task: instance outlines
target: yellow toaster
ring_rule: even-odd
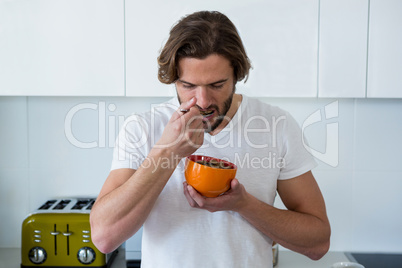
[[[95,200],[94,198],[74,198],[72,199],[59,199],[49,200],[38,209],[26,217],[22,225],[21,262],[21,267],[93,267],[109,267],[118,251],[109,254],[103,254],[94,246],[91,240],[91,233],[89,221],[89,213]]]

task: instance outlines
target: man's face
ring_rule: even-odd
[[[175,83],[179,101],[180,103],[185,102],[194,97],[197,99],[196,105],[203,117],[205,132],[211,132],[217,128],[226,119],[225,116],[231,106],[235,88],[233,69],[228,60],[220,55],[213,54],[204,59],[186,58],[179,60],[178,67],[179,78]]]

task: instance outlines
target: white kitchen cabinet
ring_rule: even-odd
[[[108,96],[124,96],[124,1],[104,0],[16,0],[12,1],[0,0],[0,95],[79,96],[101,95]]]
[[[319,97],[363,98],[366,96],[366,78],[368,18],[368,0],[320,0],[320,26],[319,49],[319,64],[318,87]]]
[[[161,84],[157,78],[157,56],[168,36],[171,27],[180,17],[198,10],[217,10],[226,14],[236,25],[242,38],[253,66],[247,83],[238,85],[239,92],[254,96],[299,97],[317,97],[317,58],[318,36],[318,0],[304,0],[264,1],[254,0],[250,1],[232,0],[215,1],[211,0],[192,2],[181,0],[171,2],[161,1],[150,1],[140,2],[133,0],[126,0],[126,96],[171,96],[175,95],[174,87]]]
[[[254,68],[251,72],[249,81],[245,84],[245,93],[253,96],[276,97],[317,97],[317,65],[318,33],[318,1],[297,1],[288,1],[266,1],[260,6],[256,6],[254,10],[245,12],[241,10],[244,29],[240,29],[245,39],[245,44]]]
[[[402,8],[402,1],[398,0],[370,0],[370,7],[369,32],[368,61],[368,70],[367,97],[374,98],[402,98]]]
[[[166,40],[168,36],[170,28],[177,19],[186,14],[180,6],[180,1],[153,1],[155,0],[146,1],[126,0],[125,7],[126,39],[126,96],[175,96],[175,91],[173,86],[160,83],[157,77],[158,68],[157,67],[157,58],[162,45]],[[191,4],[185,4],[187,7]]]

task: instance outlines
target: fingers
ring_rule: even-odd
[[[233,179],[232,179],[230,183],[231,187],[230,188],[225,194],[237,194],[241,192],[242,190],[242,186],[239,181],[235,178]]]
[[[192,186],[188,185],[187,188],[188,191],[190,196],[194,202],[195,203],[195,207],[202,207],[204,204],[205,198],[198,193]]]
[[[217,197],[211,198],[204,197],[200,194],[192,187],[185,182],[183,184],[183,191],[186,198],[190,206],[194,208],[203,209],[207,210],[211,212],[230,210],[236,211],[236,207],[244,201],[244,198],[242,198],[242,193],[244,192],[244,188],[236,178],[231,181],[231,189],[227,192]]]
[[[189,100],[190,101],[184,102],[182,103],[178,109],[176,114],[175,117],[176,121],[178,119],[184,120],[181,122],[184,123],[186,127],[186,128],[190,130],[190,132],[197,132],[204,133],[203,123],[202,119],[204,118],[201,116],[197,107],[195,107],[197,101],[198,100],[194,97]]]
[[[196,105],[196,101],[197,101],[195,97],[194,97],[189,100],[189,101],[181,103],[177,111],[177,116],[175,117],[180,117],[189,112],[193,106],[194,107]]]
[[[189,122],[189,124],[194,125],[198,128],[202,125],[202,119],[203,117],[201,116],[197,107],[195,107],[197,101],[198,100],[194,97],[189,100],[189,101],[182,103],[178,109],[178,113],[180,118],[184,118],[186,122]]]
[[[182,103],[177,111],[180,115],[178,119],[185,126],[186,132],[184,137],[188,141],[190,145],[196,148],[200,147],[203,143],[204,137],[204,131],[203,118],[200,114],[198,109],[195,105],[197,100],[194,96],[193,98],[186,102]]]
[[[191,207],[198,207],[197,203],[196,203],[192,197],[191,198],[190,191],[193,190],[194,192],[194,189],[185,182],[183,182],[183,191],[186,198],[188,202]]]
[[[239,188],[240,186],[240,185],[239,181],[235,178],[231,180],[231,189],[235,190]]]
[[[168,148],[175,154],[180,157],[185,157],[195,152],[198,148],[202,146],[204,139],[204,129],[202,121],[202,118],[196,105],[196,98],[192,97],[189,101],[183,102],[172,116],[164,131],[162,136],[158,142],[158,144]]]
[[[195,106],[196,102],[197,101],[195,97],[192,98],[188,101],[181,104],[179,108],[180,109],[184,110],[188,110],[192,107]]]
[[[190,206],[194,208],[203,208],[208,209],[204,206],[206,206],[207,200],[209,198],[204,197],[197,192],[193,187],[184,182],[183,184],[184,188],[184,193],[187,200]]]

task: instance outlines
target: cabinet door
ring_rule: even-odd
[[[171,96],[175,95],[174,87],[161,84],[157,78],[157,57],[168,36],[171,26],[184,15],[200,10],[217,10],[227,15],[237,27],[253,66],[247,83],[238,84],[238,91],[252,96],[313,97],[317,96],[317,57],[318,35],[318,0],[287,0],[279,1],[268,0],[264,1],[256,0],[229,0],[215,1],[211,0],[199,1],[191,1],[180,0],[171,2],[161,1],[149,1],[141,2],[130,0],[126,0],[126,95],[131,96]]]
[[[319,58],[319,97],[339,97],[364,98],[366,95],[366,78],[368,18],[368,0],[320,0],[320,25]]]
[[[12,1],[0,0],[0,95],[49,95],[53,96],[80,95],[124,95],[124,1],[102,0],[57,0],[32,0],[28,1],[18,0]]]
[[[369,36],[368,59],[368,82],[367,97],[378,98],[402,98],[402,8],[402,1],[398,0],[370,0],[370,7]]]
[[[167,40],[171,26],[179,19],[186,14],[180,6],[182,4],[187,7],[191,5],[183,1],[146,1],[126,0],[125,9],[126,14],[125,18],[126,24],[126,96],[175,96],[174,85],[167,85],[160,83],[157,77],[158,67],[157,62],[157,58],[164,42]]]

